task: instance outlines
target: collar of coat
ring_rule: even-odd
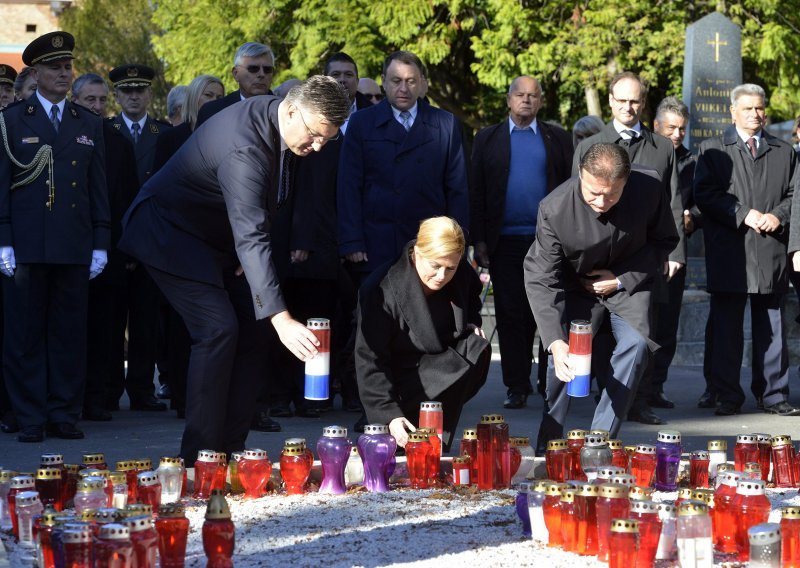
[[[640,122],[640,135],[645,142],[655,147],[655,144],[653,136],[653,132]],[[621,139],[621,135],[617,132],[612,119],[612,121],[606,124],[605,129],[607,135],[613,140],[617,140]]]
[[[735,125],[729,125],[723,133],[723,145],[736,145],[740,138],[736,129]],[[763,128],[761,130],[761,137],[762,141],[767,143],[770,146],[779,146],[781,142],[779,139],[769,133]],[[760,149],[758,154],[761,154]]]

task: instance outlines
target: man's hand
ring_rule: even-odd
[[[690,210],[684,210],[683,215],[683,229],[685,234],[689,235],[694,232],[695,228],[694,220]]]
[[[15,255],[13,247],[7,246],[3,247],[0,247],[0,272],[6,276],[13,277],[16,266]]]
[[[479,327],[473,324],[468,324],[467,328],[472,329],[473,333],[485,339],[486,337],[485,332]]]
[[[550,350],[553,356],[555,371],[557,378],[563,382],[571,382],[574,378],[574,373],[569,360],[569,346],[564,340],[557,340],[551,344]]]
[[[800,272],[800,251],[797,251],[792,254],[792,256],[793,270],[796,272]]]
[[[98,276],[103,270],[107,263],[107,252],[104,250],[93,250],[91,262],[89,270],[89,278],[90,280]]]
[[[673,261],[667,261],[664,266],[663,273],[666,277],[667,281],[670,281],[675,275],[685,264]]]
[[[781,223],[777,217],[770,213],[764,213],[761,217],[757,224],[759,231],[770,233],[775,231],[779,228]]]
[[[290,252],[290,261],[292,264],[304,262],[308,259],[309,255],[309,250],[294,250]]]
[[[344,256],[346,260],[352,263],[367,262],[368,260],[366,251],[357,251],[359,252],[350,253]]]
[[[759,233],[762,231],[759,226],[760,220],[761,222],[762,213],[754,209],[750,209],[744,220],[744,224]]]
[[[271,317],[271,322],[277,333],[281,342],[287,347],[292,354],[302,361],[312,358],[318,353],[316,346],[319,346],[319,342],[313,333],[302,324],[292,318],[288,311],[284,311],[276,314]]]
[[[476,242],[474,245],[474,257],[479,267],[484,268],[489,268],[490,264],[488,253],[488,248],[486,242]]]
[[[389,426],[388,424],[389,431],[396,441],[398,446],[405,447],[408,441],[408,431],[412,432],[417,431],[413,424],[409,422],[406,418],[401,416],[390,421]]]
[[[594,270],[586,274],[586,277],[580,279],[585,290],[592,294],[600,296],[607,296],[617,291],[617,280],[615,275],[608,270],[604,269]]]

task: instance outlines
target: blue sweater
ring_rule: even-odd
[[[511,133],[511,154],[503,223],[501,235],[533,235],[536,230],[536,222],[539,203],[545,197],[547,189],[546,164],[546,152],[540,129],[535,133],[529,128],[519,130],[515,128]]]

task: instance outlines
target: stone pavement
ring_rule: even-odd
[[[61,452],[67,463],[78,463],[83,452],[104,452],[109,463],[131,458],[150,457],[156,462],[161,455],[176,455],[184,422],[176,418],[174,412],[152,413],[122,410],[113,413],[113,422],[82,422],[78,425],[86,432],[86,439],[74,441],[47,438],[43,444],[19,444],[15,435],[0,434],[0,466],[19,471],[32,471],[37,466],[40,453]],[[800,417],[777,417],[758,411],[751,396],[745,404],[741,415],[730,417],[716,417],[711,410],[697,409],[696,402],[705,387],[700,367],[673,367],[666,385],[666,394],[677,403],[677,409],[656,411],[669,424],[665,426],[648,426],[626,421],[619,436],[627,444],[654,442],[659,428],[673,429],[682,432],[684,450],[704,448],[707,439],[726,438],[729,445],[729,459],[733,458],[733,445],[737,434],[756,432],[791,435],[793,439],[800,439]],[[542,400],[537,396],[530,396],[527,409],[506,410],[501,407],[506,394],[502,383],[499,361],[492,363],[486,386],[464,409],[457,438],[463,428],[472,427],[479,421],[481,414],[502,412],[510,426],[511,435],[529,435],[534,443],[542,410]],[[285,438],[305,437],[313,449],[324,426],[338,424],[351,428],[358,415],[338,410],[339,398],[337,408],[318,419],[292,418],[279,419],[284,431],[277,433],[250,432],[248,447],[265,448],[273,461],[278,458]],[[573,400],[568,428],[589,427],[594,407],[594,397]],[[795,390],[789,401],[800,407],[800,391],[792,369],[792,384]],[[747,393],[750,377],[749,369],[742,369],[742,384]],[[358,435],[351,432],[350,437],[354,442]]]

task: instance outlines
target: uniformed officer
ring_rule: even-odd
[[[0,431],[7,433],[13,433],[19,430],[12,410],[10,401],[5,386],[2,371],[0,368]],[[16,70],[11,66],[4,64],[0,64],[0,110],[15,100],[13,85],[17,75]],[[0,328],[2,327],[2,308],[0,305]],[[0,346],[2,345],[2,329],[0,329]],[[1,152],[0,159],[4,159]],[[2,302],[2,297],[0,294],[0,302]]]
[[[158,321],[160,297],[157,287],[143,267],[138,265],[131,265],[128,280],[128,366],[124,384],[117,381],[110,389],[107,407],[112,410],[118,409],[118,401],[124,390],[128,392],[131,410],[165,411],[167,406],[155,398],[153,381],[158,349]],[[110,119],[112,126],[132,142],[135,151],[139,184],[143,185],[151,176],[158,134],[171,126],[150,116],[147,111],[152,96],[151,85],[156,72],[151,67],[137,64],[125,64],[112,69],[109,74],[115,98],[123,110],[120,114]]]
[[[3,109],[15,100],[14,87],[14,82],[17,77],[17,71],[12,67],[6,64],[0,64],[0,109]]]
[[[105,267],[110,237],[109,206],[106,192],[104,139],[101,119],[91,112],[66,100],[72,81],[73,37],[67,32],[46,33],[27,46],[22,57],[26,65],[33,66],[38,90],[29,98],[4,109],[0,129],[8,150],[0,161],[0,270],[4,275],[5,342],[3,352],[7,386],[21,430],[18,439],[22,442],[41,442],[46,428],[48,435],[74,440],[85,436],[77,427],[86,368],[86,322],[89,279],[98,275]]]

